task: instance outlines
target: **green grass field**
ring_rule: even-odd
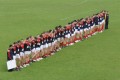
[[[120,29],[119,25],[120,21],[120,7],[119,9],[120,4],[120,0],[0,0],[0,80],[120,80]],[[6,52],[9,44],[13,43],[13,42],[31,35],[35,36],[36,35],[53,28],[58,25],[64,25],[68,23],[70,21],[84,17],[86,17],[98,12],[102,10],[108,10],[110,14],[110,22],[109,29],[105,31],[101,34],[98,34],[82,42],[80,42],[72,46],[63,49],[59,52],[53,56],[50,57],[39,62],[34,63],[30,66],[26,68],[22,69],[23,70],[18,72],[16,71],[11,73],[7,72],[6,61]]]

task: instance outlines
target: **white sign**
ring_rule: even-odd
[[[9,60],[11,61],[7,61],[7,66],[8,70],[15,68],[16,68],[16,60]]]

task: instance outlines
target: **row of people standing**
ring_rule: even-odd
[[[61,49],[66,47],[72,45],[77,42],[82,41],[98,33],[102,33],[105,29],[108,29],[109,15],[107,11],[102,11],[98,13],[86,18],[83,18],[76,20],[73,21],[64,26],[58,25],[60,26],[55,27],[55,29],[53,30],[46,31],[41,34],[36,36],[37,37],[30,36],[24,40],[20,40],[16,42],[12,43],[14,44],[9,45],[9,47],[7,51],[7,61],[14,60],[15,62],[16,67],[12,69],[8,70],[10,71],[17,70],[21,70],[21,68],[28,66],[32,63],[38,61],[39,61],[43,59],[48,57],[49,56],[54,55],[57,51],[61,50]]]

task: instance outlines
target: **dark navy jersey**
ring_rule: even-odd
[[[20,52],[19,46],[17,46],[16,49],[16,53],[19,54]]]
[[[103,17],[100,17],[100,22],[104,21],[103,20]]]
[[[65,35],[64,33],[66,32],[62,31],[61,36],[62,37],[63,37],[64,39]]]
[[[40,47],[41,46],[40,42],[37,42],[37,47]]]
[[[24,50],[27,51],[27,44],[25,42],[24,46]]]
[[[59,38],[58,37],[58,33],[55,34],[55,39]]]
[[[84,22],[83,28],[86,29],[84,28],[88,28],[88,26],[87,22]]]
[[[51,43],[55,40],[54,39],[52,36],[50,39],[50,43]]]
[[[48,43],[51,43],[52,41],[52,39],[49,35],[48,39]]]
[[[75,29],[78,29],[78,26],[75,26]]]
[[[64,33],[64,35],[67,35],[67,30],[65,28]]]
[[[19,52],[22,52],[22,47],[20,45],[19,50]]]
[[[24,50],[26,51],[30,51],[31,49],[30,45],[25,43],[24,46]]]
[[[56,41],[55,40],[55,36],[53,34],[52,38],[52,42]]]
[[[43,39],[43,44],[46,44],[47,42],[47,40],[45,39]]]
[[[42,39],[41,44],[42,45],[44,45],[44,41]]]
[[[49,38],[46,38],[46,43],[47,43],[51,42],[47,39]]]
[[[98,17],[98,23],[101,22],[100,19],[100,17]]]
[[[13,58],[13,50],[12,49],[8,49],[7,54],[7,60],[12,60]]]
[[[71,34],[73,34],[75,30],[74,27],[71,29]]]
[[[98,25],[98,19],[99,21],[98,17],[95,17],[93,18],[95,25]]]
[[[90,22],[90,26],[93,26],[93,24],[91,20]]]
[[[37,48],[37,41],[35,41],[35,48]]]
[[[80,25],[80,29],[83,30],[84,29],[83,26],[84,25]]]
[[[80,31],[80,29],[82,28],[78,27],[78,31]]]
[[[16,47],[14,47],[12,49],[14,57],[16,54]]]
[[[35,42],[32,42],[31,45],[31,49],[34,49],[35,47]]]

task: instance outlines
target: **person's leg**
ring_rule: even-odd
[[[19,54],[16,54],[16,63],[17,67],[16,70],[20,70],[21,63],[21,59]]]
[[[21,64],[21,69],[23,67],[25,63],[24,54],[23,52],[20,52]]]

